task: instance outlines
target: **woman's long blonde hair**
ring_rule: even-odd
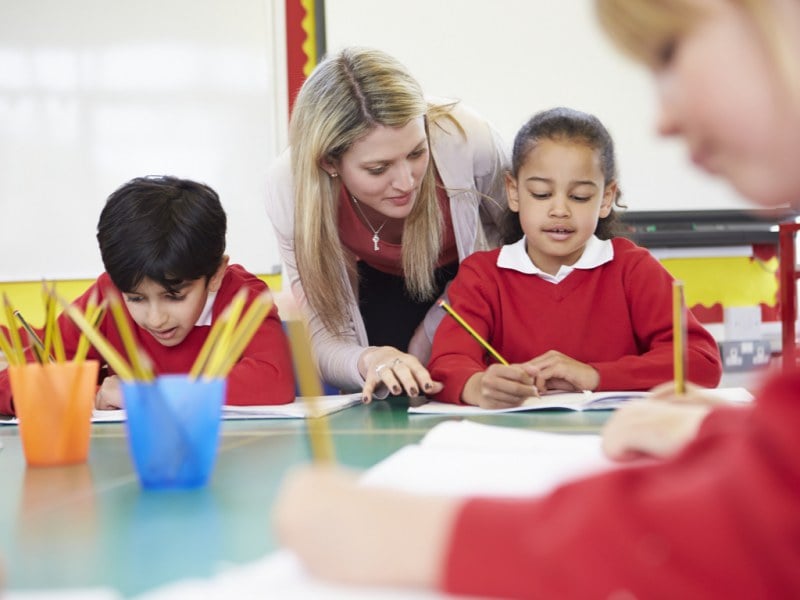
[[[674,39],[688,32],[703,15],[703,10],[690,0],[646,0],[638,2],[627,0],[596,0],[597,13],[602,26],[617,45],[634,58],[651,67],[658,67],[665,47]],[[800,100],[800,75],[798,71],[798,58],[791,52],[789,37],[771,0],[727,0],[751,19],[762,40],[775,63],[778,73],[786,82],[793,94]]]
[[[296,99],[289,127],[293,179],[295,186],[295,218],[294,239],[297,268],[306,297],[329,331],[340,335],[349,325],[350,284],[357,286],[357,274],[353,257],[343,248],[338,231],[338,208],[341,182],[322,169],[323,162],[336,162],[356,141],[369,133],[374,126],[402,127],[419,116],[426,116],[426,129],[439,117],[448,113],[452,105],[431,106],[426,100],[419,84],[397,60],[379,50],[350,47],[321,62],[304,83]],[[435,292],[433,274],[441,247],[442,216],[438,206],[433,161],[431,157],[413,208],[405,222],[402,243],[402,263],[406,287],[411,296],[418,299],[431,298]],[[342,264],[346,266],[349,282],[341,277]]]

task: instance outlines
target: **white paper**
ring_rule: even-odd
[[[308,418],[312,415],[317,416],[323,416],[340,411],[360,403],[361,393],[346,395],[336,395],[313,397],[299,397],[292,403],[284,405],[234,406],[224,405],[223,410],[223,418],[227,420],[236,419],[261,419],[284,418]]]
[[[406,446],[366,472],[362,478],[364,485],[384,487],[416,493],[455,496],[487,495],[494,496],[527,496],[544,493],[567,481],[610,468],[617,465],[603,455],[600,435],[567,435],[485,425],[467,421],[446,421],[432,428],[420,444]]]
[[[228,568],[212,578],[187,580],[167,585],[137,597],[137,600],[216,600],[220,599],[261,600],[265,598],[331,600],[423,600],[443,597],[433,592],[419,590],[368,587],[337,584],[313,578],[306,572],[293,554],[287,551],[279,551],[246,565]]]
[[[643,391],[625,391],[591,392],[586,391],[574,393],[558,393],[546,394],[539,398],[531,397],[519,406],[496,409],[487,409],[470,405],[460,405],[435,401],[408,408],[409,414],[446,414],[463,416],[500,413],[522,412],[547,409],[563,409],[579,411],[615,409],[629,401],[649,398],[651,393]],[[717,388],[703,390],[703,393],[730,403],[744,403],[752,401],[753,395],[745,388],[735,387],[733,388]]]
[[[312,412],[312,402],[315,416],[324,416],[340,411],[360,403],[361,394],[357,393],[348,395],[336,395],[313,397],[297,397],[293,403],[281,405],[223,406],[222,415],[223,420],[264,419],[300,419],[309,418]],[[92,423],[124,422],[126,418],[125,410],[93,410]],[[0,424],[14,425],[19,423],[17,418],[11,418],[7,420],[0,421]]]

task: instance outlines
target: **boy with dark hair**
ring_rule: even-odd
[[[247,306],[254,298],[268,289],[265,283],[238,265],[229,265],[225,254],[226,216],[215,191],[204,184],[168,176],[135,178],[110,195],[100,215],[97,237],[106,272],[74,303],[84,312],[91,296],[96,293],[99,303],[111,290],[119,291],[137,343],[148,355],[157,374],[188,373],[209,333],[212,324],[241,289],[247,289]],[[290,350],[277,311],[274,306],[228,376],[226,404],[283,404],[294,400],[294,384]],[[118,379],[110,370],[97,393],[96,408],[115,409],[123,406]],[[67,316],[61,314],[59,324],[68,358],[77,348],[80,332]],[[113,347],[124,354],[123,342],[111,317],[107,315],[98,327]],[[0,414],[14,413],[7,374],[3,371],[0,375]],[[103,360],[93,348],[88,357]]]

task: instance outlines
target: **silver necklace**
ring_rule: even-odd
[[[372,232],[373,233],[372,240],[375,252],[379,251],[379,240],[380,242],[379,234],[384,227],[388,221],[388,217],[376,230],[372,225],[361,208],[357,199],[351,193],[351,197],[356,208]]]

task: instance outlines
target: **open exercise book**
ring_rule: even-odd
[[[222,415],[224,420],[263,419],[301,419],[308,418],[311,414],[311,405],[306,397],[297,397],[293,403],[282,405],[223,406]],[[328,415],[345,409],[360,403],[361,393],[357,394],[321,396],[313,398],[316,416]],[[124,410],[94,410],[91,422],[98,423],[123,422],[126,418]],[[14,418],[6,420],[0,420],[0,424],[18,424],[18,419]]]
[[[365,486],[377,486],[414,492],[460,496],[477,494],[515,496],[543,493],[568,480],[612,468],[613,464],[602,454],[599,435],[564,435],[485,425],[467,421],[447,421],[434,426],[420,443],[406,446],[365,472],[361,480]],[[206,580],[189,580],[167,585],[142,596],[139,600],[158,600],[232,598],[259,598],[263,597],[333,599],[418,599],[440,597],[435,593],[403,589],[359,588],[320,581],[308,575],[289,551],[279,551],[249,564],[230,568]]]
[[[451,414],[463,416],[491,413],[522,412],[549,409],[557,409],[578,411],[601,410],[612,410],[631,400],[646,399],[651,393],[644,391],[618,391],[596,392],[585,391],[574,393],[555,392],[545,394],[540,397],[531,397],[518,406],[498,409],[486,409],[469,405],[459,405],[434,401],[430,401],[419,406],[409,407],[408,413],[419,414]],[[733,388],[718,388],[704,390],[704,393],[732,403],[743,403],[752,401],[753,395],[745,388],[735,387]]]

